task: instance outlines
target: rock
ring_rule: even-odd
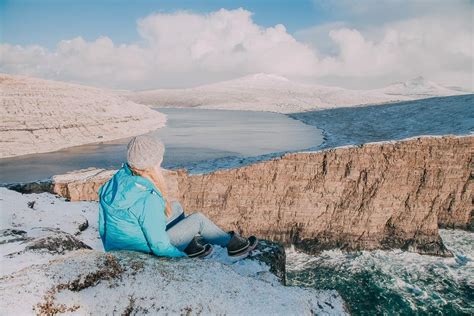
[[[274,274],[282,284],[286,285],[286,256],[284,247],[281,244],[269,241],[263,240],[259,240],[259,243],[257,247],[251,254],[250,259],[259,261],[264,263],[270,267],[270,272]]]
[[[53,193],[53,184],[51,180],[46,180],[42,181],[38,181],[27,183],[23,183],[7,184],[6,187],[11,190],[26,194],[39,193],[47,192],[49,193]]]
[[[26,231],[9,229],[2,230],[2,237],[8,237],[0,242],[0,244],[22,241],[22,249],[13,253],[6,255],[9,257],[17,256],[27,252],[37,251],[44,252],[55,255],[61,255],[71,251],[83,249],[92,249],[92,248],[74,236],[58,229],[46,228],[36,228],[34,237],[28,235]]]
[[[62,231],[56,230],[45,230],[51,232],[45,236],[44,236],[30,240],[26,246],[24,251],[46,251],[50,253],[59,254],[63,254],[74,250],[85,249],[93,249],[72,235]]]
[[[106,253],[90,250],[77,250],[43,264],[31,266],[6,277],[0,278],[0,300],[2,304],[2,310],[6,315],[35,313],[43,315],[69,312],[98,315],[113,314],[220,314],[284,315],[293,314],[346,314],[344,304],[337,292],[284,286],[263,281],[253,277],[240,274],[230,266],[209,260],[183,259],[164,259],[145,254],[130,252],[120,252]]]
[[[239,168],[198,175],[189,175],[184,170],[170,171],[166,177],[177,194],[175,198],[180,201],[187,212],[200,211],[204,213],[225,229],[295,245],[300,249],[312,253],[337,247],[345,250],[401,248],[428,254],[449,255],[438,234],[438,226],[468,229],[472,226],[474,167],[473,156],[474,136],[422,137],[401,141],[374,143],[315,152],[297,153]],[[52,183],[53,191],[72,200],[97,200],[97,190],[114,172],[88,170],[56,177]]]
[[[13,229],[4,229],[0,230],[0,245],[3,244],[16,242],[20,241],[24,241],[28,240],[27,233],[27,232],[23,230]]]
[[[428,254],[449,255],[438,234],[438,223],[448,219],[460,227],[467,228],[471,219],[473,183],[471,176],[474,142],[474,136],[460,137],[427,137],[387,143],[376,143],[353,147],[346,147],[316,152],[289,154],[281,158],[236,169],[218,171],[201,175],[186,175],[179,177],[180,200],[186,210],[200,210],[226,229],[238,231],[245,235],[253,234],[268,239],[294,244],[300,249],[312,253],[337,247],[347,250],[401,248]]]
[[[70,172],[62,175],[56,175],[48,180],[28,183],[10,184],[6,186],[9,189],[25,194],[46,192],[56,194],[65,198],[71,201],[83,201],[98,200],[98,189],[115,174],[116,170],[109,170],[93,168],[88,168]],[[168,181],[167,183],[170,193],[170,198],[176,200],[179,194],[177,172],[163,169],[164,175]]]

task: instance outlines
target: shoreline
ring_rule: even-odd
[[[343,145],[335,147],[318,148],[324,146],[325,138],[323,143],[314,149],[310,148],[301,150],[277,152],[268,154],[251,157],[236,157],[235,160],[244,161],[229,167],[217,167],[216,169],[210,168],[208,171],[195,173],[191,169],[180,167],[166,169],[173,172],[184,170],[191,175],[205,175],[213,172],[222,171],[229,171],[256,164],[263,163],[273,160],[283,158],[288,155],[299,154],[306,154],[323,153],[341,149],[359,148],[368,145],[372,145],[395,144],[399,142],[409,141],[423,139],[427,138],[440,139],[447,137],[455,138],[474,137],[474,133],[468,134],[425,135],[414,136],[402,139],[371,142],[359,144]],[[30,181],[24,181],[0,183],[0,187],[17,187],[21,188],[33,185],[34,184],[46,184],[51,182],[53,177],[58,175],[55,174],[49,177]],[[110,171],[110,170],[94,167],[89,167],[87,168],[70,170],[64,174],[72,173],[83,170],[101,170]],[[221,159],[229,159],[229,157],[225,157],[208,161],[217,161]],[[319,128],[325,134],[326,133],[323,129]],[[228,161],[223,164],[227,165]]]
[[[323,141],[322,131],[316,127],[311,126],[282,114],[274,113],[261,113],[251,114],[241,111],[230,113],[220,110],[156,109],[167,116],[166,127],[152,131],[148,135],[162,139],[167,148],[163,165],[167,169],[185,168],[196,172],[208,171],[246,164],[255,161],[269,159],[285,153],[304,150],[318,145]],[[127,137],[109,142],[101,142],[73,147],[55,152],[11,158],[0,159],[0,168],[4,170],[0,177],[2,184],[43,180],[53,175],[91,167],[110,169],[119,167],[125,157]]]

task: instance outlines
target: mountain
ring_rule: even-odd
[[[388,95],[397,96],[403,96],[412,97],[416,99],[423,98],[441,96],[446,96],[466,94],[466,92],[461,91],[450,88],[445,87],[434,82],[427,80],[424,77],[420,76],[413,79],[409,80],[405,82],[398,82],[381,89],[376,90],[382,92]]]
[[[101,141],[107,141],[142,134],[160,127],[166,123],[166,116],[147,107],[125,99],[113,93],[91,87],[12,75],[0,74],[0,158],[20,155],[53,151],[68,147]]]
[[[385,103],[389,102],[404,101],[435,96],[457,95],[463,93],[458,91],[449,89],[419,78],[403,83],[395,84],[382,89],[368,90],[351,90],[342,88],[319,85],[312,85],[293,82],[281,76],[260,73],[232,80],[186,89],[162,89],[127,93],[126,97],[136,102],[149,105],[168,107],[191,107],[239,110],[268,111],[286,113],[298,112],[319,109]]]

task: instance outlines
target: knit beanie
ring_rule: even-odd
[[[127,147],[127,162],[129,166],[137,169],[142,170],[148,169],[161,164],[163,157],[165,149],[163,143],[157,139],[153,139],[151,136],[142,135],[133,138],[129,143]]]

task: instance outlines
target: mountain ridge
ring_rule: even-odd
[[[265,111],[288,113],[331,108],[378,104],[401,101],[409,101],[424,98],[466,94],[466,92],[450,89],[428,80],[420,76],[404,82],[395,83],[383,88],[367,90],[352,90],[338,87],[298,83],[281,76],[263,73],[258,73],[234,79],[185,89],[161,89],[124,93],[125,97],[135,102],[160,107],[191,107],[217,109],[238,110]]]

